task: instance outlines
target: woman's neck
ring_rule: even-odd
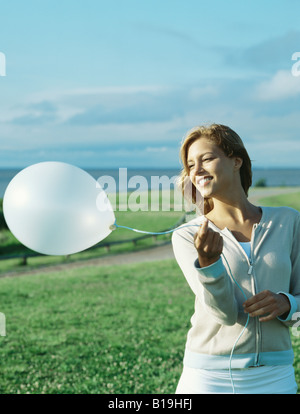
[[[209,219],[213,221],[215,220],[223,222],[231,223],[242,224],[248,221],[255,221],[259,219],[261,214],[259,207],[255,206],[249,202],[245,194],[239,197],[226,200],[222,200],[213,198],[214,209],[206,215]]]

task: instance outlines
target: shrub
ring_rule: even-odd
[[[4,200],[0,199],[0,230],[4,229],[8,229],[6,222],[4,218],[3,209],[3,201]]]
[[[267,182],[265,178],[261,178],[257,180],[254,186],[257,187],[265,187],[267,186]]]

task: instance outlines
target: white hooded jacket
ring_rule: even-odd
[[[291,309],[288,316],[284,320],[279,317],[267,322],[259,322],[258,317],[250,317],[247,327],[236,345],[231,362],[231,368],[243,368],[264,365],[284,365],[293,363],[294,356],[291,343],[289,327],[296,323],[295,317],[300,310],[300,212],[287,207],[262,207],[262,217],[260,223],[254,225],[252,230],[250,259],[232,233],[225,227],[222,231],[209,221],[209,227],[223,235],[223,257],[208,267],[200,268],[194,243],[194,235],[198,230],[198,226],[204,221],[204,216],[200,216],[179,228],[172,236],[172,241],[175,257],[195,296],[195,311],[191,319],[191,327],[188,333],[184,360],[184,364],[193,368],[214,369],[229,369],[229,359],[232,348],[246,323],[247,318],[242,305],[245,301],[243,294],[248,298],[264,290],[286,294],[290,301]],[[242,292],[232,278],[231,274],[242,288]]]

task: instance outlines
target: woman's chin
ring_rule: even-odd
[[[200,186],[196,187],[202,198],[203,197],[204,199],[209,198],[213,197],[212,196],[212,190],[208,188],[203,187],[201,188],[198,187]]]

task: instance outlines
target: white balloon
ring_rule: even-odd
[[[111,232],[111,227],[115,221],[115,216],[111,205],[104,191],[96,180],[85,171],[72,165],[60,162],[42,162],[23,169],[11,180],[5,192],[3,202],[3,213],[9,229],[20,242],[29,248],[40,253],[50,255],[67,255],[82,251],[94,245],[108,236]]]

